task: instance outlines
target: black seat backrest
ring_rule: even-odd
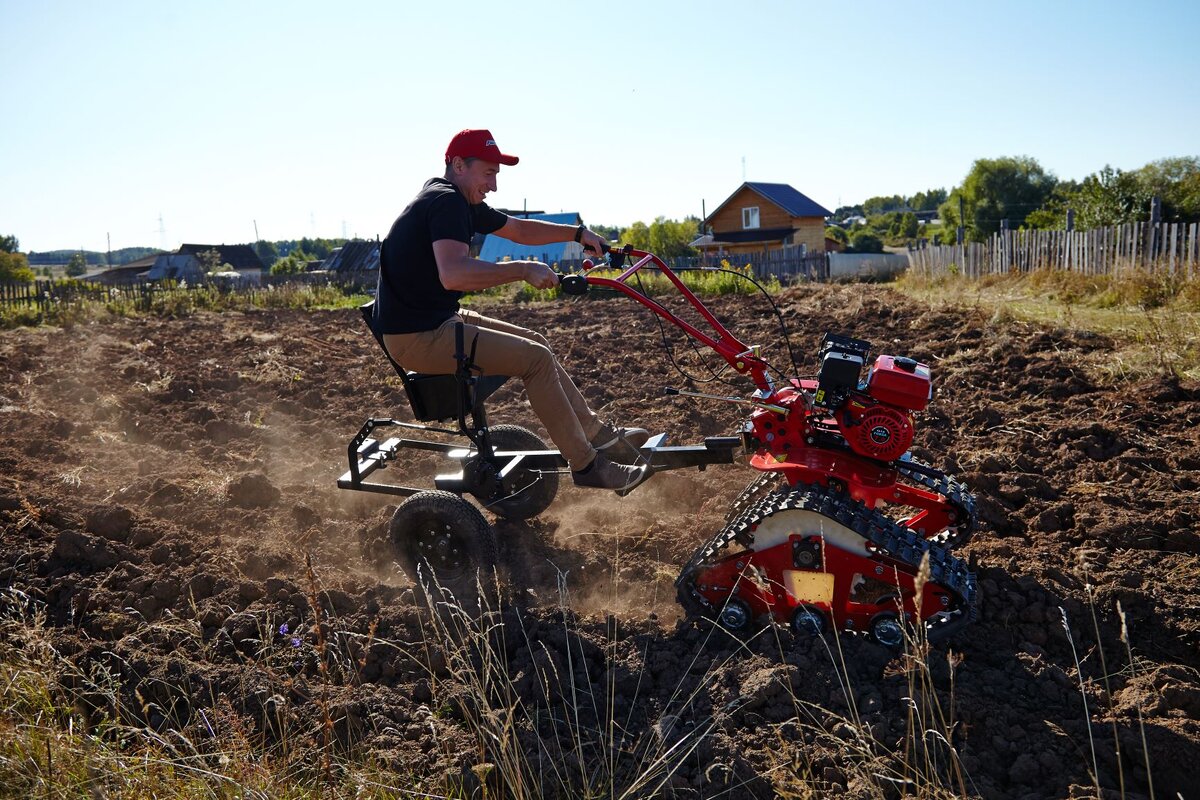
[[[475,378],[473,390],[471,385],[462,385],[455,374],[426,374],[408,371],[392,358],[385,345],[381,334],[377,332],[374,323],[374,300],[359,307],[364,320],[389,361],[401,378],[415,419],[421,422],[451,420],[459,417],[458,391],[462,392],[464,403],[463,410],[465,416],[471,416],[476,403],[481,403],[505,383],[509,377],[500,375],[484,375]]]

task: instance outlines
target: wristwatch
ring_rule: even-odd
[[[574,241],[577,243],[581,243],[583,233],[585,229],[585,225],[581,224],[577,227],[574,237]]]

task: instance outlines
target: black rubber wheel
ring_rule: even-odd
[[[452,493],[432,490],[414,494],[398,507],[389,526],[388,537],[394,549],[394,558],[405,574],[435,603],[448,593],[462,605],[473,604],[480,581],[486,585],[492,578],[498,559],[495,533],[478,509],[468,501]]]
[[[800,639],[816,638],[824,634],[829,627],[828,618],[824,611],[818,607],[802,604],[794,610],[790,624],[793,633]]]
[[[486,508],[497,515],[510,520],[525,520],[538,515],[548,508],[555,498],[559,487],[559,474],[555,472],[543,472],[519,467],[510,474],[511,495],[498,500],[492,498],[476,497]],[[498,451],[526,451],[551,449],[532,431],[517,425],[503,424],[490,427],[489,432],[492,448]],[[497,490],[499,494],[504,495],[503,488]]]
[[[890,649],[899,649],[904,642],[905,634],[905,629],[898,615],[893,612],[881,612],[874,617],[869,626],[869,633],[872,640],[881,645]]]
[[[732,633],[739,634],[749,631],[755,622],[753,613],[748,605],[743,601],[731,596],[717,614],[717,620],[722,627]]]

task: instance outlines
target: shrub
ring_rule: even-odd
[[[855,233],[851,238],[851,244],[854,252],[859,253],[883,253],[883,244],[880,238],[870,231],[863,230]]]

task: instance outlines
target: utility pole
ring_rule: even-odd
[[[1069,232],[1074,231],[1075,212],[1073,208],[1068,208],[1066,214],[1066,230]]]
[[[964,242],[965,227],[964,210],[964,202],[961,193],[958,202],[958,218],[959,224],[957,228],[957,244],[963,244]]]
[[[257,226],[256,220],[253,220],[253,224],[255,232],[255,241],[257,242],[261,240]]]
[[[110,232],[106,232],[107,250],[106,254],[106,258],[107,266],[111,268],[112,266],[112,259],[111,236]]]

